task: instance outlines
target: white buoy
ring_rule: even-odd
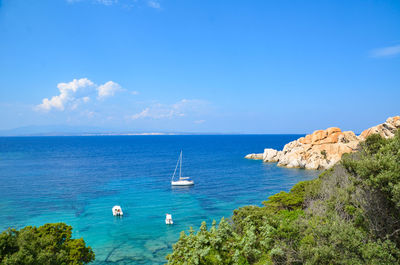
[[[112,212],[114,216],[123,216],[123,212],[120,206],[117,205],[112,208]]]
[[[169,224],[173,224],[172,215],[170,214],[166,214],[165,224],[166,222],[167,226]]]

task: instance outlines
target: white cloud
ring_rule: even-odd
[[[184,99],[172,105],[167,105],[158,103],[146,108],[140,112],[132,115],[129,117],[134,120],[146,118],[157,119],[169,119],[177,117],[182,117],[188,114],[198,112],[202,109],[206,102],[199,100],[192,100]]]
[[[81,116],[83,116],[90,119],[94,117],[96,114],[96,112],[87,110],[86,110],[82,112],[81,111]]]
[[[193,122],[196,124],[201,124],[205,122],[205,120],[197,120]]]
[[[160,9],[161,7],[160,3],[156,1],[152,0],[151,0],[147,2],[149,7],[157,9]]]
[[[400,45],[394,45],[396,46],[391,46],[378,49],[371,51],[371,56],[374,57],[378,58],[387,57],[392,57],[397,55],[400,54]]]
[[[52,99],[45,98],[41,101],[43,102],[35,107],[39,110],[49,111],[54,108],[59,110],[63,111],[68,103],[72,103],[72,108],[76,108],[77,104],[79,103],[80,99],[75,98],[75,94],[79,91],[77,90],[87,87],[93,86],[95,84],[87,78],[82,78],[80,79],[75,79],[68,83],[59,83],[57,86],[59,90],[60,94],[51,98]],[[83,99],[84,102],[86,102],[90,99],[87,96],[86,99]]]
[[[159,119],[165,119],[165,118],[169,119],[175,117],[181,117],[185,115],[184,113],[180,112],[180,110],[176,109],[172,106],[168,106],[160,104],[156,104],[154,105],[146,108],[142,111],[139,113],[132,115],[131,118],[133,120],[146,118]]]
[[[133,114],[130,118],[134,120],[142,118],[151,117],[152,115],[150,113],[150,108],[147,108],[145,109],[139,113],[135,114]]]
[[[122,90],[120,85],[112,81],[109,81],[104,84],[97,87],[98,95],[98,99],[104,99],[104,98],[112,96],[117,92]]]
[[[133,95],[138,95],[140,93],[137,91],[131,91],[130,93]]]
[[[50,98],[44,98],[41,103],[35,107],[35,110],[48,112],[54,109],[60,111],[64,111],[65,109],[76,110],[80,104],[87,103],[91,100],[89,96],[97,91],[98,95],[98,99],[102,99],[107,97],[112,96],[117,92],[122,90],[121,86],[113,81],[109,81],[102,85],[98,86],[93,82],[85,77],[80,79],[75,79],[68,83],[59,83],[57,86],[59,90],[59,95],[54,96]]]
[[[105,5],[111,5],[118,2],[118,0],[97,0],[97,2]]]

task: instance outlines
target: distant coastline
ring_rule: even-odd
[[[88,133],[82,132],[76,133],[54,132],[55,133],[49,132],[50,133],[45,133],[23,134],[8,134],[0,133],[0,137],[48,137],[55,136],[53,137],[62,136],[167,136],[190,135],[293,135],[304,136],[304,134],[261,134],[239,133],[219,133],[211,132],[207,133],[207,132],[203,133],[191,132],[153,132],[133,133],[135,132],[129,133],[121,133],[117,132],[103,133]]]
[[[108,129],[93,127],[82,127],[54,125],[55,126],[28,126],[4,130],[0,130],[0,137],[32,137],[39,136],[37,137],[46,136],[165,136],[172,135],[170,136],[181,135],[297,135],[300,137],[305,135],[305,133],[275,133],[271,134],[261,133],[227,132],[196,132],[174,131],[132,131],[113,129]]]

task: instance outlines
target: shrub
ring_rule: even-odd
[[[95,255],[90,247],[87,247],[83,239],[71,239],[72,227],[62,223],[56,223],[52,224],[46,224],[40,227],[28,226],[19,230],[9,228],[0,234],[0,264],[13,264],[17,265],[30,264],[76,264],[76,265],[89,263],[95,259]]]

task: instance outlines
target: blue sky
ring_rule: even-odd
[[[88,0],[47,0],[40,1],[0,0],[0,130],[32,125],[59,125],[95,127],[118,131],[159,131],[265,133],[306,133],[333,126],[358,132],[382,122],[389,116],[400,115],[400,1],[258,1]]]

